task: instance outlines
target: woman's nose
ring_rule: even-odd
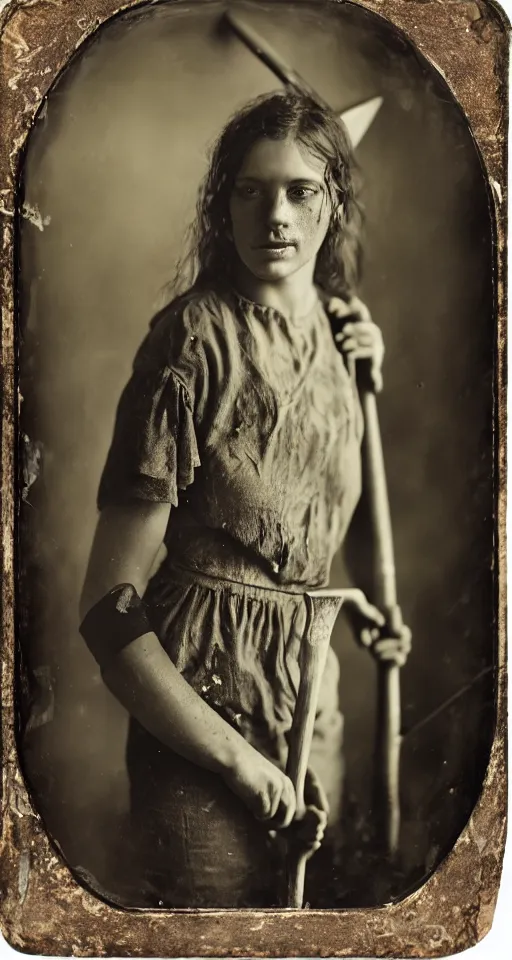
[[[277,191],[269,197],[266,212],[266,219],[269,226],[272,227],[287,226],[289,222],[289,205],[285,191]]]

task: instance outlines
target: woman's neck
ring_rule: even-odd
[[[299,319],[310,312],[318,300],[318,293],[314,284],[311,274],[303,274],[299,271],[288,278],[273,282],[267,282],[253,275],[245,266],[241,265],[236,275],[236,288],[241,295],[254,302],[278,311],[291,319]]]

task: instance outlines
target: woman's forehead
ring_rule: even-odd
[[[245,156],[238,174],[237,179],[241,178],[274,181],[308,180],[324,183],[325,173],[326,162],[314,154],[303,144],[292,137],[278,140],[263,137],[254,143]]]

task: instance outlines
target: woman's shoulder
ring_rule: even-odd
[[[229,295],[224,295],[212,289],[200,289],[192,288],[174,299],[161,308],[151,321],[148,334],[140,349],[136,362],[149,362],[157,360],[172,367],[184,357],[197,356],[219,348],[225,349],[226,344],[231,340],[235,321]]]
[[[225,322],[229,322],[233,310],[229,293],[222,293],[213,289],[192,288],[168,303],[152,320],[150,326],[155,329],[161,326],[172,338],[173,332],[181,327],[192,333],[205,335],[210,333],[218,327],[222,328]]]

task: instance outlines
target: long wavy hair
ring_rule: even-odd
[[[361,264],[361,239],[362,213],[356,194],[356,167],[347,131],[335,113],[317,104],[314,100],[297,92],[285,91],[257,97],[237,112],[228,122],[213,148],[208,172],[200,188],[196,209],[196,216],[187,233],[184,253],[178,262],[174,278],[165,290],[173,297],[191,289],[220,288],[232,285],[237,254],[231,237],[229,204],[236,177],[249,150],[262,137],[278,140],[292,137],[316,157],[326,162],[325,177],[332,212],[326,236],[317,256],[314,277],[315,283],[329,295],[351,296],[358,281]],[[338,214],[340,203],[343,213]]]

